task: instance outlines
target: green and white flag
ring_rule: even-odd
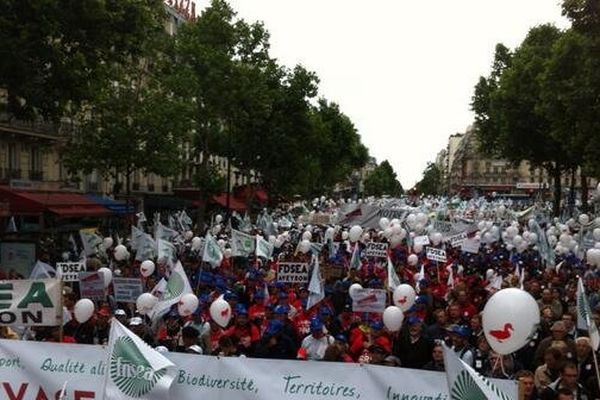
[[[594,320],[593,321],[591,311],[585,291],[582,278],[579,276],[576,295],[577,301],[577,329],[583,330],[587,331],[591,342],[592,348],[596,351],[598,350],[600,343],[600,335]]]
[[[390,258],[388,256],[387,261],[387,282],[388,290],[389,290],[393,292],[401,283],[399,278],[395,270]]]
[[[204,251],[203,252],[202,261],[207,262],[214,268],[218,267],[221,263],[223,259],[223,254],[220,247],[218,243],[211,234],[207,232],[205,239]]]
[[[142,261],[155,258],[156,256],[157,245],[151,235],[143,233],[140,243],[137,249],[135,259],[138,261]]]
[[[260,235],[256,235],[256,256],[258,257],[262,257],[266,259],[271,259],[273,251],[273,245],[272,245]]]
[[[238,257],[246,257],[254,253],[255,249],[255,241],[253,236],[237,230],[232,230],[231,239],[231,243],[232,255]]]
[[[155,228],[154,235],[155,239],[160,239],[171,242],[175,241],[175,240],[179,235],[179,233],[175,230],[165,226],[159,222],[158,222]]]
[[[178,303],[184,294],[193,293],[187,276],[182,266],[180,261],[177,261],[167,282],[161,297],[150,313],[149,316],[154,320],[159,318],[166,314],[170,310],[171,306]]]
[[[80,230],[80,235],[84,250],[86,256],[95,255],[98,248],[103,242],[103,238],[96,234],[93,230],[84,229]]]
[[[548,242],[547,238],[546,233],[539,225],[535,219],[532,219],[529,228],[530,226],[531,231],[536,234],[537,238],[537,244],[539,251],[540,255],[546,262],[547,267],[555,267],[555,254],[553,249]]]
[[[512,396],[507,395],[487,379],[481,376],[468,365],[461,360],[453,350],[444,345],[444,362],[448,387],[448,391],[450,394],[450,400],[513,400],[517,398],[517,392]]]
[[[105,392],[103,396],[104,400],[139,400],[168,399],[170,387],[175,377],[176,372],[174,364],[160,353],[153,349],[135,334],[125,327],[114,317],[111,322],[111,327],[109,337]]]

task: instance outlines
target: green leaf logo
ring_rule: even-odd
[[[451,400],[487,400],[485,395],[471,376],[466,370],[460,372],[455,380],[451,389]]]
[[[178,273],[173,273],[169,279],[163,297],[162,301],[168,301],[175,298],[179,297],[183,293],[185,286],[183,279]]]
[[[109,370],[110,377],[119,390],[126,395],[135,398],[142,398],[152,390],[156,384],[166,374],[166,369],[154,370],[148,361],[143,355],[130,337],[120,337],[116,342],[111,356]]]

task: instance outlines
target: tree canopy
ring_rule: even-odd
[[[389,162],[386,160],[381,163],[371,172],[367,176],[364,183],[364,194],[367,196],[384,196],[382,195],[397,196],[402,195],[404,191],[399,181],[395,172]]]
[[[444,190],[443,185],[443,176],[442,172],[439,168],[435,163],[428,163],[423,173],[422,179],[415,185],[415,189],[417,193],[425,195],[437,195],[442,194]]]

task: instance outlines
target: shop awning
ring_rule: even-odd
[[[262,187],[253,185],[244,185],[235,190],[235,195],[243,201],[247,201],[250,198],[254,199],[261,204],[265,204],[268,200],[268,196],[266,192]]]
[[[135,211],[134,205],[132,204],[127,205],[126,201],[119,200],[115,200],[107,197],[91,194],[86,195],[86,197],[98,204],[106,208],[116,214],[122,215],[125,214],[133,214]]]
[[[85,196],[77,193],[49,192],[17,190],[7,187],[0,187],[0,198],[9,202],[11,214],[16,215],[40,215],[46,212],[51,213],[63,218],[72,217],[82,217],[86,216],[97,217],[112,215],[111,211],[89,199]]]
[[[246,205],[236,198],[231,194],[229,201],[229,208],[236,211],[246,211]],[[226,192],[221,194],[213,197],[213,201],[223,207],[227,208],[227,196]]]

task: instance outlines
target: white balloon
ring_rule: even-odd
[[[223,239],[219,239],[217,242],[217,243],[222,251],[223,250],[224,250],[226,243],[227,242]]]
[[[420,223],[422,222],[417,222],[415,225],[415,229],[414,227],[415,232],[419,233],[423,232],[424,228],[424,224]]]
[[[302,240],[306,240],[310,241],[312,239],[312,235],[310,231],[304,231],[302,235]]]
[[[385,326],[390,332],[394,332],[399,331],[403,323],[404,315],[402,311],[399,307],[393,306],[388,306],[384,311],[382,319]]]
[[[435,246],[439,245],[442,241],[443,237],[441,233],[439,232],[435,232],[430,235],[430,239],[434,246]]]
[[[220,296],[219,298],[212,302],[209,309],[210,315],[213,320],[220,326],[224,328],[228,325],[230,320],[232,316],[231,307],[228,302],[223,299],[223,296]]]
[[[230,248],[225,248],[223,254],[224,252],[224,256],[227,260],[228,259],[232,257],[232,249]]]
[[[155,270],[155,263],[151,260],[146,260],[141,263],[140,268],[140,272],[143,277],[147,277],[153,274]]]
[[[394,232],[393,227],[389,227],[389,225],[384,231],[384,236],[389,239],[390,238],[394,235]]]
[[[202,243],[202,239],[198,237],[193,237],[192,241],[191,242],[191,246],[192,250],[196,251],[200,249]]]
[[[114,256],[117,261],[123,261],[129,257],[129,254],[126,247],[125,246],[121,244],[122,245],[117,245],[114,250]]]
[[[307,240],[302,240],[299,245],[299,251],[304,254],[307,254],[310,250],[311,246],[311,242]]]
[[[537,243],[538,238],[536,233],[532,232],[529,234],[528,241],[530,244],[534,244]]]
[[[388,218],[384,217],[382,217],[379,221],[379,225],[382,230],[384,230],[390,225],[390,221]]]
[[[184,239],[187,241],[191,240],[193,237],[193,232],[191,231],[186,231],[184,235]]]
[[[406,221],[409,226],[412,227],[416,224],[416,215],[411,213],[407,216]]]
[[[150,293],[142,293],[136,300],[137,312],[142,315],[148,314],[154,307],[158,303],[158,298]]]
[[[348,290],[350,298],[354,299],[356,292],[364,288],[358,283],[355,283],[351,285]]]
[[[414,266],[417,265],[418,261],[418,256],[415,254],[410,254],[407,259],[408,263],[410,266]]]
[[[414,305],[416,297],[416,293],[413,287],[407,284],[401,284],[394,290],[393,295],[393,304],[398,307],[404,312],[408,310]]]
[[[184,317],[191,315],[195,312],[198,307],[199,303],[197,296],[192,293],[187,293],[183,295],[178,303],[178,314]]]
[[[588,215],[586,214],[580,214],[578,218],[580,224],[583,225],[587,225],[590,221],[590,219]]]
[[[216,214],[215,221],[218,225],[219,224],[223,221],[223,217],[219,214],[217,216]]]
[[[419,244],[415,244],[414,243],[413,248],[414,253],[421,253],[423,249],[423,245]]]
[[[417,224],[418,223],[419,223],[423,225],[426,225],[428,221],[428,216],[424,213],[418,213],[416,217]]]
[[[95,308],[94,304],[90,299],[84,298],[77,301],[74,307],[74,315],[77,322],[82,323],[87,322],[91,318],[94,313]]]
[[[113,276],[112,271],[109,269],[105,267],[103,267],[98,269],[98,272],[102,273],[104,281],[104,288],[108,288],[112,280]]]
[[[364,244],[365,243],[369,242],[370,238],[370,234],[367,232],[366,232],[362,235],[361,240]]]
[[[349,234],[348,231],[344,230],[341,235],[342,240],[346,240],[349,238]]]
[[[350,228],[349,234],[349,238],[351,242],[355,242],[359,240],[363,234],[363,230],[359,225],[355,225]]]
[[[212,233],[213,235],[217,235],[221,232],[222,228],[221,224],[216,224],[212,229]]]
[[[69,252],[63,252],[61,255],[63,261],[69,261]]]
[[[596,241],[600,241],[600,228],[595,228],[593,231],[593,236]]]
[[[539,308],[534,298],[529,294],[522,290],[514,288],[508,288],[499,291],[492,296],[488,301],[482,313],[482,323],[485,336],[491,347],[498,353],[504,355],[512,353],[526,345],[537,328],[540,321],[540,315]]]
[[[106,250],[112,247],[112,246],[114,242],[112,237],[105,237],[103,240],[103,248]]]

